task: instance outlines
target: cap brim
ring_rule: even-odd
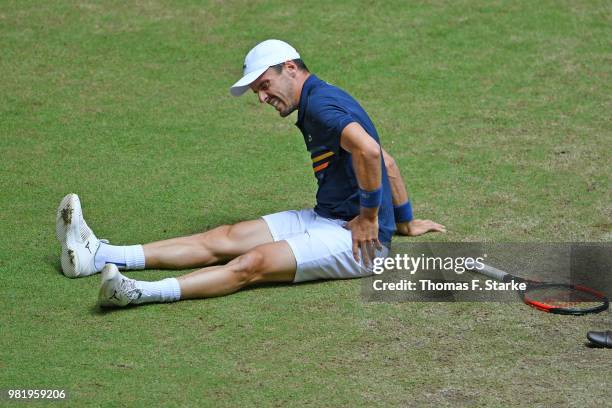
[[[269,67],[264,67],[251,72],[244,76],[231,87],[230,90],[231,95],[236,96],[240,96],[245,93],[248,89],[251,83],[253,82],[266,71]]]

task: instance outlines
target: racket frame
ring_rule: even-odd
[[[530,280],[515,276],[490,265],[482,264],[483,268],[470,268],[471,271],[494,279],[503,282],[513,281],[527,283],[527,289],[518,291],[523,302],[539,310],[549,313],[567,315],[583,315],[593,313],[598,313],[609,309],[609,301],[606,296],[602,293],[593,289],[580,285],[557,283],[549,283]],[[546,304],[526,298],[526,294],[532,289],[540,288],[543,287],[561,287],[566,289],[582,291],[596,296],[601,300],[601,304],[590,308],[576,308],[546,305]]]

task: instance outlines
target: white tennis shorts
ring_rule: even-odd
[[[323,279],[341,279],[356,278],[373,275],[372,269],[363,265],[363,256],[358,264],[352,255],[352,239],[351,232],[343,227],[348,223],[343,220],[325,218],[317,215],[313,209],[306,209],[298,211],[293,210],[262,216],[268,226],[275,242],[285,240],[291,248],[296,259],[297,267],[294,282],[300,282]],[[388,250],[384,245],[382,250],[377,252],[376,257],[387,257]]]

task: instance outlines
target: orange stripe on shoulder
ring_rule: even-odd
[[[318,166],[313,169],[315,173],[328,167],[329,163],[329,161]]]

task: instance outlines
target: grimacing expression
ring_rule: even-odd
[[[255,81],[250,86],[254,93],[256,93],[261,103],[266,103],[274,107],[279,113],[280,117],[286,117],[298,108],[299,101],[297,97],[296,87],[292,77],[286,66],[279,74],[275,69],[269,68]]]

